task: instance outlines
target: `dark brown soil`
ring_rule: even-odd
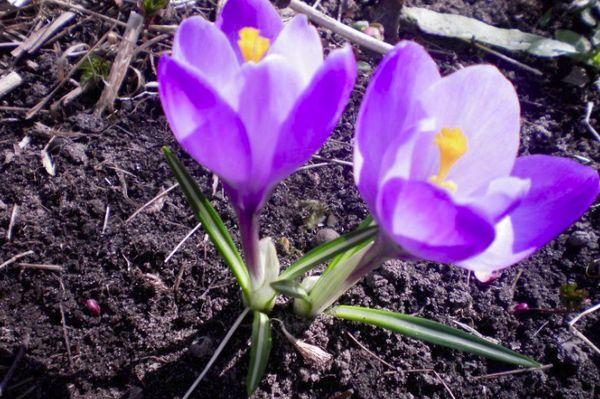
[[[0,263],[29,249],[35,252],[20,261],[62,265],[64,273],[19,268],[15,263],[0,270],[0,377],[7,372],[23,339],[30,336],[29,347],[3,398],[181,398],[244,306],[232,276],[200,229],[167,264],[164,258],[197,223],[178,189],[171,192],[164,201],[124,223],[143,204],[175,182],[159,149],[168,144],[178,152],[206,192],[211,193],[212,175],[182,153],[169,130],[156,96],[118,103],[118,113],[99,119],[89,116],[98,93],[90,93],[54,113],[43,112],[27,122],[20,111],[0,111]],[[281,302],[273,312],[293,334],[325,349],[335,356],[331,368],[319,371],[306,364],[279,332],[275,333],[270,365],[256,398],[449,398],[451,390],[456,398],[596,398],[600,390],[599,355],[569,332],[567,323],[575,314],[536,313],[516,316],[510,311],[515,303],[524,301],[535,307],[552,308],[560,307],[559,287],[571,281],[588,290],[591,304],[600,301],[599,280],[588,275],[598,268],[600,207],[595,208],[540,253],[510,270],[488,287],[477,283],[462,269],[434,264],[390,262],[342,297],[341,303],[371,306],[420,315],[454,326],[454,320],[473,327],[482,334],[553,367],[547,370],[486,379],[473,378],[512,368],[492,361],[417,341],[385,331],[321,317],[311,322],[294,317],[289,303]],[[575,65],[570,60],[519,59],[545,72],[541,78],[464,44],[402,32],[401,37],[412,38],[427,46],[446,73],[469,64],[488,62],[499,66],[517,87],[523,107],[522,152],[587,158],[596,169],[600,162],[600,147],[582,122],[588,100],[600,104],[593,70],[583,70],[588,79],[581,88],[562,81]],[[318,228],[306,228],[306,199],[323,203],[327,224],[341,234],[348,231],[367,215],[354,187],[350,167],[333,164],[298,172],[279,186],[262,214],[262,234],[291,244],[278,246],[285,265],[313,246]],[[30,58],[40,65],[34,72],[21,62],[14,67],[9,51],[0,50],[0,76],[15,68],[23,75],[26,84],[0,101],[0,106],[31,108],[57,84],[57,59],[68,46],[79,42],[92,43],[111,26],[98,20],[80,16],[74,29]],[[478,18],[496,25],[552,34],[534,27],[551,2],[531,0],[443,1],[415,0],[407,3]],[[251,323],[247,318],[194,396],[200,398],[239,398],[244,396]],[[350,161],[353,123],[370,71],[362,72],[350,106],[333,136],[319,154],[326,158]],[[35,121],[72,136],[56,138],[48,150],[56,165],[56,176],[47,174],[39,155],[50,139],[34,130]],[[373,3],[349,1],[344,22],[369,18]],[[45,6],[42,11],[32,8],[4,24],[30,21],[36,14],[43,21],[58,14],[59,9]],[[578,326],[597,346],[600,342],[598,313],[583,319]],[[228,225],[235,229],[235,220],[220,187],[211,199]],[[119,11],[108,1],[93,8],[125,22],[129,8]],[[133,64],[151,81],[155,79],[147,53]],[[6,237],[13,205],[21,207],[9,242]],[[572,27],[574,19],[566,15],[552,22],[552,29]],[[96,318],[84,305],[87,299],[96,299],[102,314]],[[358,347],[349,334],[391,365],[392,369]],[[157,22],[171,24],[189,11],[181,10]],[[361,60],[375,67],[379,59],[356,50]],[[336,17],[338,2],[324,2],[325,11]],[[341,40],[323,31],[324,42],[334,47]],[[27,135],[32,141],[24,150],[16,151],[16,145]],[[208,17],[215,13],[213,4],[201,1]],[[181,271],[183,277],[176,293],[172,289]],[[165,47],[154,47],[154,62]],[[107,207],[111,213],[102,234]],[[69,357],[64,335],[69,339]]]

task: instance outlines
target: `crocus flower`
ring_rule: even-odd
[[[189,18],[181,24],[175,36],[172,56],[162,56],[159,69],[160,98],[170,126],[182,147],[198,162],[220,176],[238,214],[244,250],[254,285],[260,284],[264,273],[258,265],[258,240],[257,215],[274,186],[308,160],[327,138],[337,123],[348,100],[356,77],[355,60],[350,46],[331,52],[325,61],[319,34],[303,15],[296,16],[284,26],[275,8],[267,0],[229,0],[215,24],[200,17]]]
[[[568,159],[543,155],[517,157],[519,143],[520,115],[519,101],[513,85],[492,65],[479,65],[467,67],[442,78],[435,63],[423,48],[416,43],[405,41],[398,44],[384,59],[373,78],[364,98],[357,123],[355,153],[355,176],[360,192],[379,224],[386,239],[397,247],[397,251],[406,257],[455,264],[484,275],[503,269],[531,255],[577,220],[595,200],[599,191],[599,177],[595,170]]]

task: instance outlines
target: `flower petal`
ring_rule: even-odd
[[[528,179],[522,179],[510,176],[493,180],[488,186],[486,194],[476,199],[468,204],[475,207],[485,214],[495,223],[499,221],[516,208],[527,194],[531,186],[531,181]]]
[[[239,108],[239,115],[246,129],[250,144],[253,162],[252,167],[252,179],[254,187],[263,189],[267,184],[266,179],[271,175],[274,152],[279,140],[281,127],[300,95],[302,86],[301,79],[294,68],[282,57],[277,55],[270,55],[259,63],[245,63],[242,68],[242,78],[243,82],[240,93]]]
[[[191,69],[168,56],[162,56],[159,67],[159,92],[162,105],[170,126],[182,147],[198,162],[219,175],[234,187],[248,181],[251,163],[249,142],[243,125],[234,111],[202,77]]]
[[[355,58],[351,46],[347,45],[343,48],[332,52],[318,71],[308,87],[303,92],[281,128],[278,139],[272,166],[273,170],[272,181],[278,181],[286,177],[309,159],[325,142],[337,124],[348,101],[355,83],[357,71]]]
[[[500,270],[520,261],[535,252],[558,235],[581,217],[598,196],[600,185],[598,174],[595,170],[568,159],[541,155],[536,155],[518,158],[513,172],[514,177],[531,180],[531,188],[519,206],[496,226],[497,233],[495,242],[483,253],[460,264],[472,270],[487,271]]]
[[[427,113],[436,119],[437,131],[443,128],[460,128],[468,136],[468,151],[449,172],[448,179],[453,181],[458,185],[457,198],[465,198],[477,193],[481,194],[491,180],[509,175],[513,167],[519,145],[520,109],[518,98],[513,86],[496,67],[488,65],[478,65],[465,68],[445,77],[430,87],[423,95],[420,102]],[[439,165],[439,149],[432,140],[431,150],[438,154],[436,158]]]
[[[239,60],[243,60],[237,43],[239,38],[239,32],[242,28],[249,27],[255,28],[260,31],[260,35],[269,39],[273,43],[284,26],[277,11],[269,0],[228,0],[223,9],[221,15],[217,17],[216,25],[225,33],[237,55]]]
[[[220,90],[230,82],[239,70],[239,62],[235,53],[224,33],[212,23],[201,17],[197,16],[186,19],[182,22],[175,35],[173,47],[173,58],[179,62],[184,63],[198,71],[205,79],[210,81],[214,87]],[[201,42],[201,52],[198,46]]]
[[[385,56],[374,75],[363,100],[357,122],[354,156],[354,175],[362,196],[371,207],[375,208],[375,198],[380,177],[382,160],[391,143],[398,147],[405,141],[409,139],[412,125],[424,116],[415,107],[417,97],[427,88],[441,78],[436,65],[422,46],[410,41],[402,41]]]
[[[486,219],[468,207],[455,204],[447,193],[426,182],[398,179],[389,180],[381,189],[378,198],[377,218],[380,224],[393,239],[408,253],[417,257],[437,262],[450,263],[468,258],[483,251],[494,239],[494,228]]]
[[[323,63],[323,49],[319,35],[315,27],[310,25],[305,15],[298,15],[286,24],[274,43],[269,52],[271,54],[279,54],[286,58],[290,64],[296,68],[303,79],[305,86],[309,83],[318,69]]]

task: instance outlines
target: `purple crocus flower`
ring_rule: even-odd
[[[396,247],[396,254],[438,262],[455,264],[484,275],[503,269],[531,255],[581,217],[597,196],[600,188],[598,172],[568,159],[541,155],[517,157],[520,125],[520,106],[514,87],[495,67],[488,65],[469,66],[442,78],[435,63],[423,48],[416,43],[405,41],[398,44],[384,59],[373,78],[364,98],[357,123],[355,154],[355,176],[360,192],[381,227],[384,240]],[[374,266],[363,265],[361,272],[354,273],[352,280]]]
[[[254,285],[262,284],[264,272],[258,264],[258,238],[257,215],[274,186],[308,160],[328,137],[338,121],[351,93],[356,76],[355,59],[350,45],[334,51],[324,60],[321,42],[317,30],[308,23],[304,15],[296,16],[284,26],[275,8],[266,0],[229,0],[215,24],[200,17],[189,18],[181,24],[175,36],[172,56],[163,56],[159,68],[160,98],[170,126],[182,147],[197,161],[220,176],[238,214],[243,247]]]

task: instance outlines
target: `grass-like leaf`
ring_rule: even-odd
[[[359,228],[336,239],[321,245],[311,250],[282,273],[279,280],[286,279],[294,279],[303,275],[316,266],[338,255],[346,252],[356,247],[369,242],[373,240],[378,230],[378,226],[365,226],[361,225]]]
[[[172,170],[178,181],[181,188],[184,193],[187,200],[217,249],[230,267],[238,281],[247,299],[250,292],[251,282],[249,274],[245,264],[233,240],[221,218],[176,156],[175,156],[170,148],[165,146],[163,151]]]
[[[328,312],[331,314],[342,319],[369,324],[387,329],[424,341],[484,356],[502,362],[529,367],[540,367],[539,363],[523,355],[479,337],[434,321],[422,318],[389,311],[372,309],[368,308],[342,305],[335,307]]]
[[[276,291],[282,294],[286,295],[290,297],[302,299],[306,301],[309,300],[307,291],[295,280],[284,279],[280,279],[271,283],[271,287]]]
[[[247,393],[250,397],[258,386],[264,374],[268,361],[272,345],[271,336],[271,323],[269,317],[265,314],[258,311],[254,311],[254,318],[252,330],[252,335],[250,357],[250,364],[247,377]]]
[[[325,275],[351,257],[362,249],[374,240],[377,232],[377,229],[374,235],[358,244],[353,247],[351,247],[345,251],[339,253],[331,262],[327,268],[322,275]],[[378,228],[372,216],[370,215],[360,224],[358,229],[361,229],[371,227]]]

